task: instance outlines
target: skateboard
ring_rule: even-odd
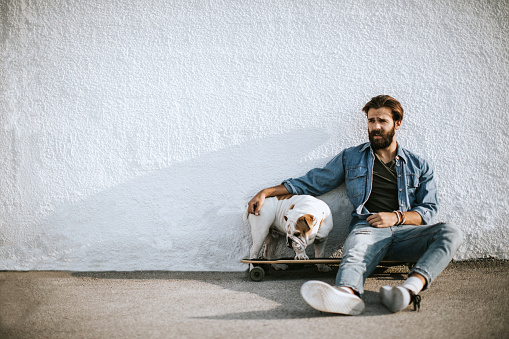
[[[242,259],[240,262],[250,264],[249,275],[252,281],[260,281],[264,279],[266,270],[268,270],[271,264],[282,264],[293,265],[297,264],[304,265],[325,264],[332,265],[339,265],[341,261],[341,258],[313,258],[305,260],[298,260],[291,258],[283,258],[279,259],[275,259],[271,260],[267,259]],[[382,266],[388,266],[407,265],[410,267],[411,264],[401,262],[393,261],[383,261],[379,264]]]

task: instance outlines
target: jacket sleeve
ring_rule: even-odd
[[[423,162],[421,174],[419,178],[419,184],[415,193],[415,199],[411,211],[417,211],[421,216],[425,225],[428,225],[433,223],[438,211],[438,199],[437,188],[433,170],[429,164],[425,161]]]
[[[298,178],[291,178],[286,180],[282,183],[291,194],[305,194],[315,196],[319,196],[324,194],[341,185],[344,181],[345,173],[344,175],[343,157],[344,151],[343,151],[332,159],[322,168],[316,168],[311,170],[304,175]]]

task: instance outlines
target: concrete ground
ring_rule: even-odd
[[[279,338],[403,338],[416,334],[418,338],[509,338],[509,261],[492,260],[451,263],[427,291],[423,292],[420,312],[413,312],[411,308],[396,314],[389,313],[380,303],[378,293],[380,286],[401,284],[406,267],[395,267],[388,271],[380,270],[367,280],[365,296],[366,310],[362,315],[354,317],[321,313],[309,307],[299,296],[300,285],[311,278],[333,283],[336,273],[318,273],[311,267],[282,272],[273,272],[262,282],[252,282],[245,273],[159,272],[0,272],[0,338]]]

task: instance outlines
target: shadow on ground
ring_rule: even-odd
[[[231,313],[214,316],[198,316],[194,319],[229,320],[244,320],[248,319],[255,320],[293,319],[330,316],[342,316],[333,314],[327,314],[314,310],[303,301],[299,294],[300,286],[307,280],[319,280],[334,284],[337,267],[336,265],[331,272],[319,272],[314,265],[297,265],[285,271],[277,271],[271,268],[267,272],[263,281],[255,282],[250,279],[248,272],[182,272],[160,271],[146,271],[124,272],[120,271],[98,272],[73,272],[71,276],[101,279],[120,279],[139,280],[152,279],[175,280],[187,280],[191,283],[197,281],[218,286],[223,289],[246,294],[254,294],[279,306],[266,310]],[[380,265],[369,278],[387,282],[388,283],[405,279],[408,268],[403,266],[384,267]],[[366,303],[366,311],[360,316],[368,316],[381,315],[390,313],[377,301],[379,297],[377,292],[366,290],[363,297]]]

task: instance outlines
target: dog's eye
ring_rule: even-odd
[[[295,231],[294,236],[298,237],[302,234],[300,232],[296,232]]]

